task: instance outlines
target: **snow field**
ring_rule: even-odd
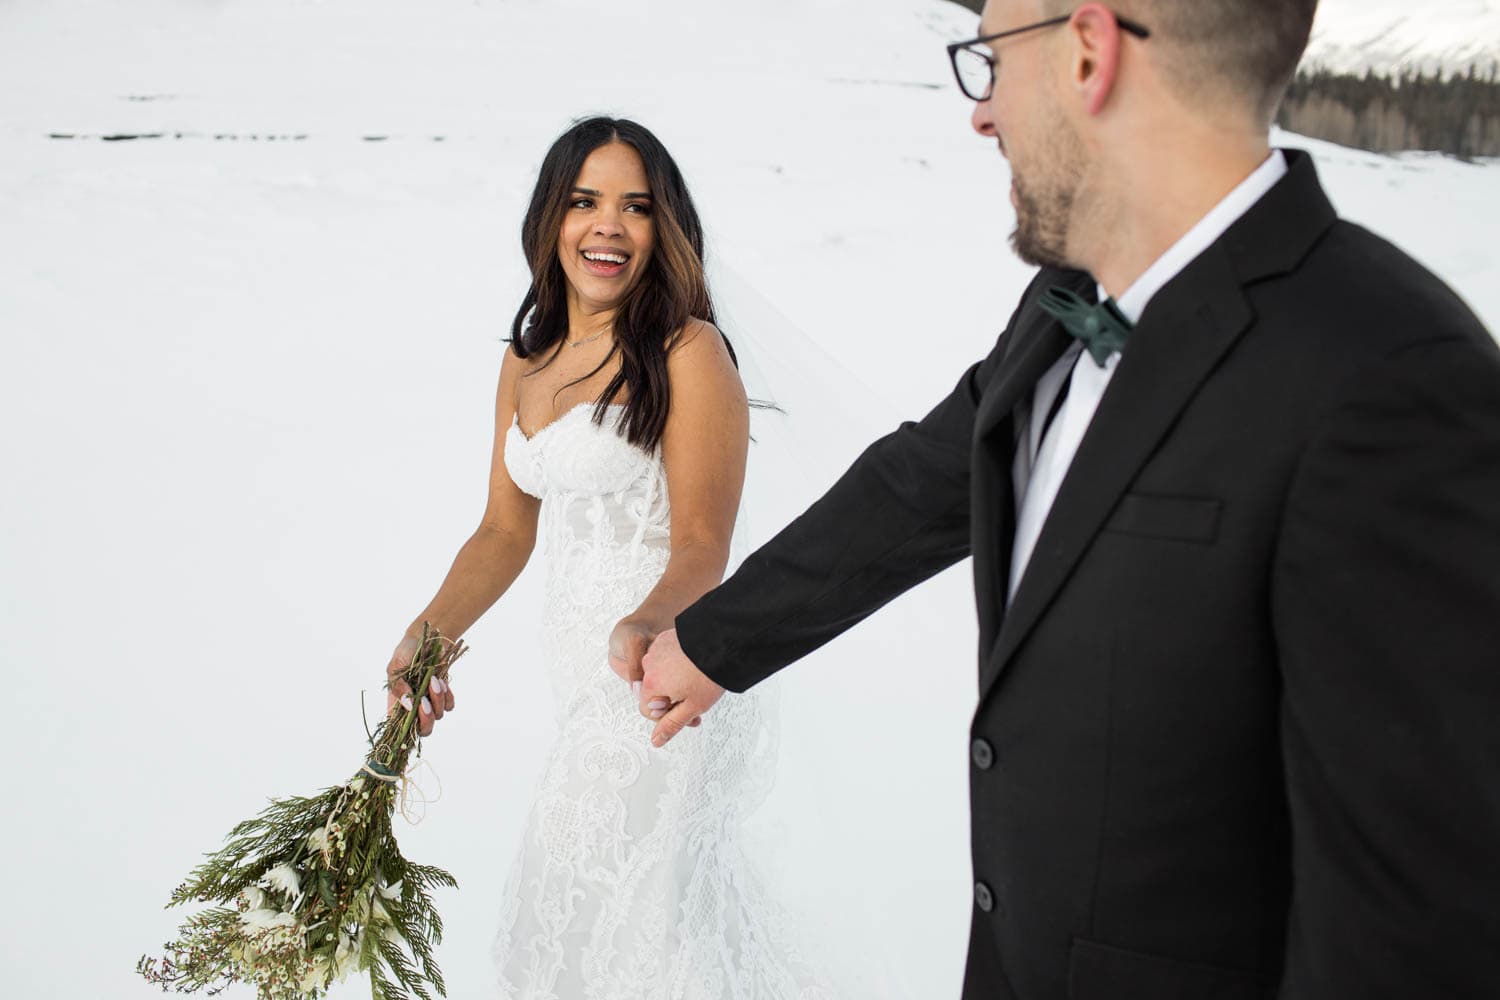
[[[5,337],[0,444],[0,657],[15,706],[13,805],[0,844],[13,862],[1,946],[17,997],[145,996],[133,961],[165,940],[184,913],[159,908],[198,856],[269,796],[302,793],[346,777],[362,750],[357,691],[378,714],[383,665],[402,628],[428,598],[482,509],[500,343],[525,284],[517,231],[536,168],[551,139],[581,113],[628,113],[656,130],[683,166],[741,309],[723,324],[790,413],[769,429],[745,516],[760,538],[822,491],[867,440],[932,403],[992,344],[1030,273],[1010,255],[1006,164],[967,128],[968,106],[952,86],[942,43],[973,33],[973,15],[930,0],[738,4],[665,0],[600,9],[577,0],[248,2],[10,2],[0,16],[0,329]],[[964,564],[903,599],[784,675],[781,783],[750,831],[768,877],[835,973],[861,997],[953,997],[960,982],[969,908],[965,734],[974,696],[972,599]],[[553,723],[536,651],[536,566],[468,637],[473,649],[454,675],[460,706],[427,747],[445,793],[402,838],[411,856],[450,868],[462,886],[441,901],[449,932],[440,954],[453,998],[490,996],[489,947],[500,889]],[[1452,283],[1496,329],[1495,168],[1428,157],[1383,158],[1283,136],[1312,149],[1339,209],[1400,243]],[[185,137],[117,142],[49,136],[181,131]],[[785,341],[757,339],[772,310],[799,331]]]

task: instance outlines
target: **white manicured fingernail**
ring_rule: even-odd
[[[665,710],[660,708],[654,708],[649,711],[649,716],[654,720],[660,719],[665,714]]]
[[[412,710],[412,700],[410,694],[405,694],[400,697],[399,701],[403,708],[409,712]]]
[[[642,681],[631,681],[630,686],[633,695],[639,698],[642,687]]]
[[[654,699],[648,704],[648,708],[655,710],[663,710],[667,708],[669,704],[668,700],[657,698],[659,699]]]
[[[430,689],[433,694],[442,694],[446,689],[444,682],[439,678],[434,677],[430,684]]]
[[[429,698],[424,696],[421,702],[422,708],[422,712],[429,715],[433,714],[432,706]]]

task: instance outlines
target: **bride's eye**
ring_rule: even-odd
[[[593,207],[593,201],[589,198],[576,198],[570,204],[570,208],[584,209]]]
[[[633,203],[626,206],[626,211],[634,210],[638,214],[649,216],[652,211],[650,205],[645,203]]]

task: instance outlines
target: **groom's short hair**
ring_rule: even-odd
[[[1152,33],[1147,44],[1160,53],[1158,63],[1172,88],[1187,101],[1205,107],[1222,107],[1227,100],[1243,105],[1247,99],[1253,102],[1253,110],[1268,124],[1274,117],[1308,42],[1318,0],[1116,0],[1108,5],[1120,16],[1144,23]],[[1078,6],[1078,0],[1043,0],[1048,14],[1067,14]]]

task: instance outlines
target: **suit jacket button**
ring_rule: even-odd
[[[971,758],[974,765],[981,770],[987,770],[991,768],[994,762],[994,753],[991,744],[987,741],[981,738],[973,741],[971,745]]]
[[[975,882],[974,893],[976,904],[981,911],[987,913],[991,912],[994,908],[995,903],[991,889],[983,881]]]

